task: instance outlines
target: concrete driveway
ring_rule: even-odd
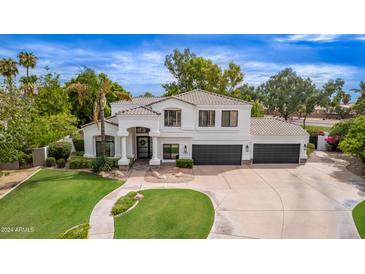
[[[349,172],[342,163],[324,160],[317,162],[311,162],[304,165],[256,165],[240,167],[222,166],[194,166],[195,179],[191,183],[167,184],[146,183],[143,179],[144,172],[130,177],[124,186],[126,188],[136,188],[140,189],[173,187],[195,189],[207,193],[213,201],[216,211],[215,223],[209,238],[350,238],[360,238],[352,218],[352,209],[357,203],[365,198],[365,181]]]

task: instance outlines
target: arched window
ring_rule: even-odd
[[[106,138],[106,151],[105,149],[106,156],[110,157],[114,157],[115,153],[115,141],[113,136],[105,136]],[[96,136],[95,138],[96,152],[96,156],[101,156],[101,147],[102,141],[101,136]]]

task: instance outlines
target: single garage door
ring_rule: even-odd
[[[192,156],[195,165],[241,165],[242,153],[242,145],[192,145]]]
[[[300,154],[300,144],[254,144],[253,159],[253,163],[298,163]]]

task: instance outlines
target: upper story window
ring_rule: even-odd
[[[199,127],[214,127],[215,125],[215,111],[213,110],[200,110],[199,113]]]
[[[150,129],[149,128],[141,127],[136,127],[136,133],[149,133]]]
[[[181,110],[165,110],[164,113],[164,123],[165,127],[180,127],[181,125]]]
[[[238,111],[222,111],[222,127],[237,127],[238,121]]]

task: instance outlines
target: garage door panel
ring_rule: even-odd
[[[253,159],[253,163],[298,163],[300,154],[300,144],[254,144]]]
[[[240,165],[242,156],[242,145],[192,145],[192,156],[195,165]]]

